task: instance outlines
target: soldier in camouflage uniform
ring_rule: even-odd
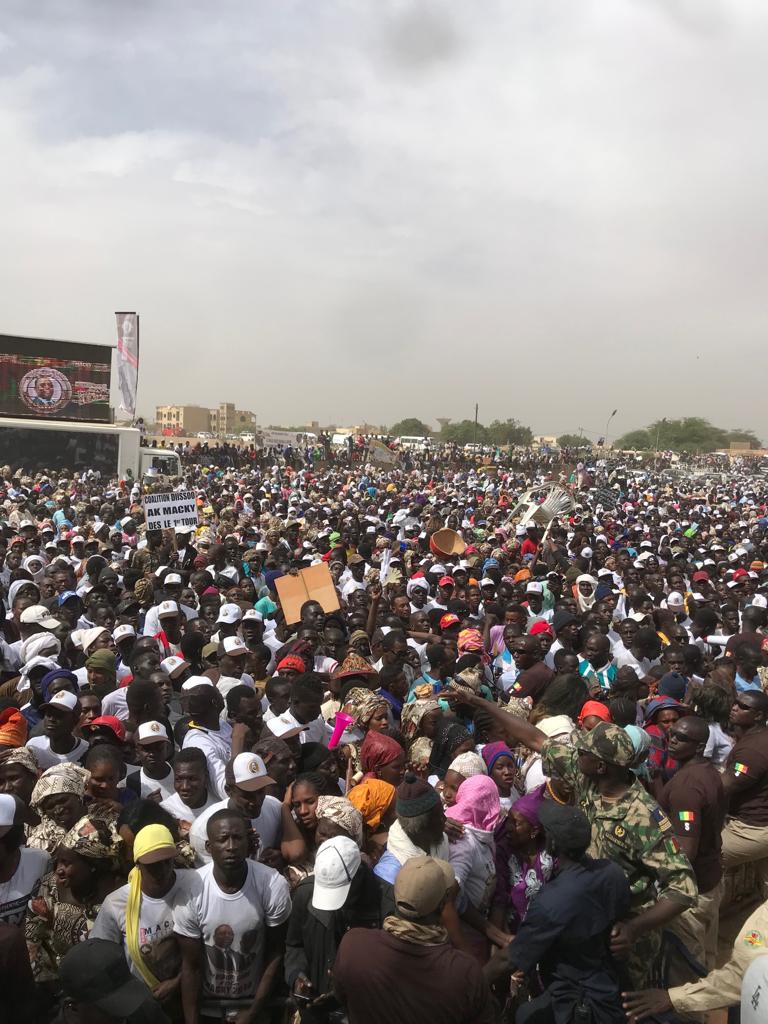
[[[630,883],[632,910],[630,919],[615,925],[611,944],[614,954],[623,960],[627,985],[636,990],[658,984],[657,974],[662,928],[696,901],[697,889],[693,870],[688,859],[679,847],[669,820],[628,769],[634,758],[634,749],[627,733],[617,726],[601,722],[591,731],[578,734],[578,747],[552,740],[530,723],[506,714],[486,701],[471,700],[472,705],[483,706],[503,726],[511,743],[521,743],[542,753],[542,765],[547,775],[564,780],[574,789],[574,800],[583,810],[591,824],[592,840],[588,852],[592,857],[613,859],[622,867]]]

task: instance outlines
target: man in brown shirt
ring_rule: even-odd
[[[715,966],[720,898],[721,864],[721,832],[725,823],[726,803],[721,775],[711,762],[702,756],[709,734],[708,724],[701,718],[692,715],[680,718],[669,730],[669,753],[681,767],[666,784],[659,796],[659,803],[666,812],[680,845],[692,864],[699,892],[696,905],[686,910],[669,927],[685,944],[691,953],[709,970]],[[672,984],[692,980],[692,976],[673,971]]]
[[[519,673],[509,692],[512,697],[531,697],[534,703],[538,701],[546,688],[554,677],[552,670],[545,665],[542,659],[541,647],[536,636],[527,635],[513,640],[511,651],[514,663]]]
[[[729,717],[737,739],[726,761],[723,777],[723,783],[728,804],[728,820],[722,835],[723,866],[725,870],[745,862],[754,862],[762,899],[768,898],[768,728],[765,723],[768,716],[768,695],[758,690],[738,691]]]

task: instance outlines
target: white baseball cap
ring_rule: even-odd
[[[288,739],[296,736],[308,730],[308,726],[297,726],[294,721],[287,720],[282,716],[278,716],[267,722],[267,726],[272,733],[278,738],[283,739]]]
[[[264,760],[258,755],[251,752],[244,752],[236,756],[232,764],[232,769],[235,785],[247,791],[256,791],[275,783],[269,775]]]
[[[177,573],[170,573],[165,576],[163,583],[166,585],[176,584],[181,585],[183,581],[181,576]]]
[[[4,836],[13,829],[17,805],[13,796],[9,794],[3,793],[0,796],[0,837]]]
[[[22,611],[20,620],[22,624],[35,624],[47,629],[55,629],[60,625],[60,621],[51,616],[49,611],[44,605],[34,605],[26,608]]]
[[[157,742],[168,741],[168,736],[165,729],[161,723],[153,720],[141,724],[138,729],[137,738],[136,742],[146,745]]]
[[[312,908],[323,911],[337,911],[344,905],[354,878],[361,864],[361,853],[356,843],[348,836],[337,836],[323,842],[318,849],[315,858]]]
[[[242,611],[238,604],[231,603],[222,605],[217,619],[217,623],[232,624],[239,622],[242,618]]]
[[[581,557],[587,559],[591,559],[593,555],[593,551],[589,546],[582,548],[580,553]]]
[[[129,637],[135,637],[136,633],[134,627],[128,623],[124,623],[115,628],[112,635],[113,640],[117,643]]]
[[[188,691],[199,687],[208,686],[214,687],[213,681],[209,677],[198,675],[192,676],[182,684],[181,691]]]
[[[175,601],[167,600],[160,603],[158,607],[158,618],[169,617],[173,617],[179,615],[179,609],[178,605]]]
[[[680,608],[684,607],[684,598],[681,592],[673,591],[668,594],[666,601],[668,608]]]
[[[749,604],[756,607],[763,608],[768,607],[768,599],[766,599],[765,595],[757,594],[751,597]]]
[[[263,622],[264,620],[262,613],[253,608],[245,611],[242,616],[242,621],[254,621]]]
[[[78,699],[77,695],[67,690],[59,690],[45,703],[39,706],[42,708],[51,707],[66,711],[74,711],[78,703]]]
[[[226,653],[231,656],[238,656],[248,654],[248,649],[239,637],[235,636],[231,636],[223,638],[223,646]]]
[[[173,677],[177,673],[183,670],[191,667],[189,662],[178,656],[169,656],[161,661],[161,668],[169,677]]]
[[[543,586],[540,582],[532,581],[527,584],[526,589],[526,593],[537,594],[543,594]]]

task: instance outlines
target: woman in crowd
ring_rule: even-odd
[[[31,829],[27,837],[27,845],[53,854],[66,834],[85,815],[85,800],[90,774],[81,766],[65,762],[47,769],[39,778],[31,794],[30,805],[39,817],[40,823]]]
[[[520,798],[514,803],[508,815],[496,830],[496,885],[490,917],[491,922],[505,932],[515,934],[526,915],[530,901],[544,884],[552,877],[555,864],[545,849],[544,835],[539,818],[539,810],[544,799],[544,787],[542,786]]]
[[[374,778],[382,780],[396,786],[401,782],[405,774],[406,756],[404,749],[396,740],[384,733],[374,732],[369,732],[360,749],[360,763],[364,780]]]
[[[473,752],[466,752],[461,754],[452,761],[440,785],[440,790],[444,805],[449,808],[455,805],[459,789],[466,780],[477,775],[487,775],[488,773],[485,762],[481,756]]]
[[[395,819],[395,803],[396,787],[380,779],[371,779],[360,783],[352,788],[347,795],[350,802],[361,814],[364,828],[363,850],[375,864],[386,846],[389,827]]]
[[[429,763],[429,782],[434,783],[443,778],[452,761],[462,753],[472,751],[474,744],[471,736],[464,726],[454,717],[445,715],[438,722]]]
[[[517,768],[517,762],[515,756],[505,743],[497,741],[483,746],[482,757],[488,774],[493,780],[497,787],[502,810],[506,812],[520,796],[516,784],[518,775]]]

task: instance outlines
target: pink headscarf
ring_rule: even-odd
[[[449,817],[453,820],[481,831],[492,833],[498,823],[501,811],[498,789],[493,779],[485,775],[478,775],[465,780],[457,791],[456,802],[449,810]]]

